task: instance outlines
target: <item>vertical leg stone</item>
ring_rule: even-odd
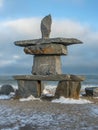
[[[70,91],[69,98],[79,99],[80,91],[81,87],[81,83],[79,82],[70,81],[69,84]]]
[[[35,55],[34,58],[34,62],[32,70],[32,74],[37,75],[47,75],[56,74],[54,75],[58,74],[61,74],[61,63],[60,56],[46,55]]]
[[[81,86],[81,83],[79,82],[75,82],[77,81],[73,82],[75,81],[60,81],[58,84],[57,89],[56,87],[55,98],[60,98],[62,96],[66,98],[70,98],[79,99],[80,90]]]
[[[31,95],[35,96],[36,97],[40,96],[40,91],[42,90],[36,88],[41,88],[41,87],[40,83],[36,81],[22,80],[18,80],[18,90],[16,92],[16,98],[26,98],[30,96]]]

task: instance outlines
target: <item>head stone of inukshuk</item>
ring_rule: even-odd
[[[52,22],[51,15],[47,15],[49,16],[45,16],[42,20],[41,23],[41,27],[42,39],[48,39],[50,35],[51,30],[51,26]]]

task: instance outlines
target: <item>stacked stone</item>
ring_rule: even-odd
[[[55,75],[56,78],[58,74],[59,75],[62,74],[61,65],[61,56],[63,55],[67,55],[68,51],[67,50],[67,46],[75,44],[78,44],[83,43],[80,40],[72,38],[59,38],[61,37],[53,38],[49,38],[49,37],[51,30],[51,23],[52,25],[51,15],[47,15],[49,16],[44,17],[41,22],[41,26],[42,38],[40,39],[29,40],[17,41],[16,40],[15,45],[19,46],[24,47],[24,52],[27,54],[34,55],[34,59],[33,63],[32,72],[33,75],[40,75],[44,76],[51,75]],[[77,77],[79,84],[82,79]],[[33,77],[34,79],[34,76]],[[70,78],[69,79],[70,81]]]
[[[67,46],[70,45],[74,44],[83,43],[79,40],[75,39],[71,38],[73,39],[63,38],[49,38],[49,37],[51,30],[51,24],[52,22],[50,14],[49,16],[47,16],[41,21],[41,25],[42,39],[29,40],[23,41],[19,41],[15,42],[15,46],[16,45],[24,47],[24,51],[27,55],[28,54],[34,55],[34,61],[32,69],[32,74],[37,75],[45,75],[56,74],[60,74],[62,73],[61,68],[61,61],[60,56],[63,55],[67,55]]]

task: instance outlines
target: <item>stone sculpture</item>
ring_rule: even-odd
[[[62,73],[61,66],[61,61],[60,56],[63,55],[67,55],[67,46],[74,44],[78,44],[83,43],[80,40],[72,38],[49,38],[49,35],[51,31],[51,23],[52,25],[51,15],[47,15],[49,16],[44,17],[41,22],[41,26],[42,38],[40,39],[29,40],[21,41],[17,41],[16,40],[15,45],[24,47],[24,51],[27,55],[28,54],[34,55],[34,61],[32,69],[32,74],[37,75],[45,75],[56,74],[60,74]]]
[[[61,63],[61,55],[67,55],[68,52],[66,47],[75,44],[79,44],[83,43],[79,40],[74,38],[64,38],[60,37],[54,38],[49,38],[51,30],[51,26],[52,22],[51,15],[47,15],[49,16],[44,17],[41,22],[41,28],[42,38],[38,39],[28,40],[17,41],[16,40],[15,45],[19,46],[24,47],[24,52],[27,54],[34,55],[34,60],[32,70],[32,75],[28,76],[27,75],[23,76],[14,76],[14,78],[18,81],[19,87],[19,91],[24,92],[26,91],[27,85],[31,88],[30,86],[38,88],[37,90],[38,92],[38,96],[41,96],[42,86],[40,85],[42,85],[41,81],[50,81],[48,80],[56,81],[60,81],[57,88],[56,93],[56,97],[58,97],[62,96],[62,92],[61,94],[58,90],[60,90],[60,91],[64,89],[65,86],[65,91],[63,91],[63,92],[63,96],[72,98],[79,98],[79,94],[81,86],[80,82],[83,81],[83,77],[72,75],[62,74]],[[38,85],[35,85],[35,81],[36,83]],[[34,81],[34,86],[33,84]],[[21,90],[24,89],[26,90]],[[72,94],[67,94],[70,93]],[[61,85],[61,89],[60,88]]]

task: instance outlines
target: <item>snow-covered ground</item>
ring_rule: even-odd
[[[52,100],[52,103],[56,103],[67,104],[82,104],[93,103],[90,101],[85,99],[81,99],[81,98],[77,100],[78,99],[74,99],[61,97],[58,99],[56,99]]]
[[[61,97],[59,99],[55,99],[50,102],[54,103],[67,104],[83,104],[94,103],[88,100],[84,99],[81,98],[77,100],[78,99],[74,99]],[[36,100],[43,101],[39,98],[35,98],[35,97],[31,95],[32,96],[30,96],[27,98],[22,98],[18,100],[21,101],[33,101],[35,100],[38,101]],[[50,95],[49,94],[49,96],[50,96]]]
[[[9,94],[11,95],[0,95],[0,120],[0,130],[45,130],[98,130],[98,105],[93,104],[91,101],[84,99],[80,98],[79,100],[72,99],[61,97],[58,99],[52,100],[51,102],[47,101],[43,101],[39,98],[36,98],[32,95],[31,95],[27,98],[22,98],[17,101],[12,98],[14,95],[14,93]],[[44,89],[43,94],[43,95],[50,96],[48,97],[54,96],[55,90],[55,88],[51,88],[51,85],[49,89],[49,87]],[[7,100],[2,100],[2,99],[6,99]]]
[[[35,101],[33,100],[37,101],[41,101],[41,99],[40,98],[36,98],[32,95],[28,96],[30,97],[24,98],[19,99],[19,101]]]
[[[0,104],[2,104],[0,107],[0,130],[41,130],[98,130],[98,106],[93,104],[86,104],[82,105],[76,104],[77,105],[67,104],[57,104],[45,102],[36,101],[24,102],[14,101],[10,100],[2,101],[1,99]]]

